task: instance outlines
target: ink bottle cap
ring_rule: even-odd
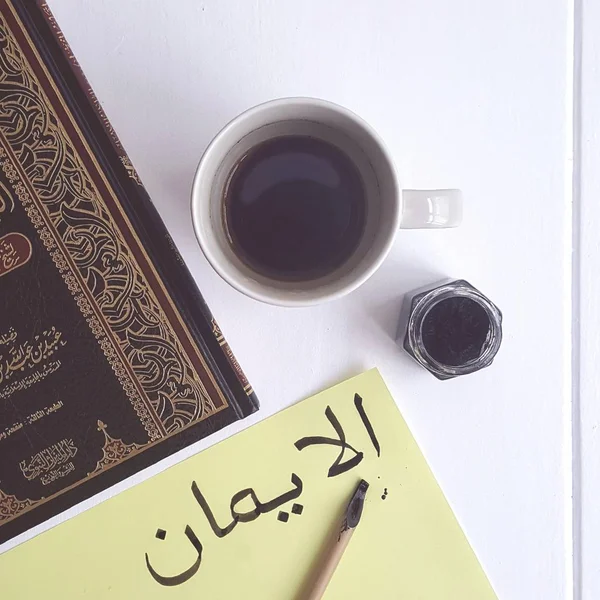
[[[502,339],[502,315],[498,307],[466,280],[454,280],[414,291],[405,297],[398,333],[398,340],[410,356],[439,379],[444,380],[471,373],[491,365],[500,347]]]

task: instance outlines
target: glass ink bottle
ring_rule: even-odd
[[[398,338],[407,353],[421,365],[439,379],[444,380],[475,372],[492,364],[502,342],[502,314],[496,305],[469,283],[463,280],[456,280],[438,284],[409,293],[405,298],[398,333]]]

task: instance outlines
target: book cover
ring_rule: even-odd
[[[0,544],[189,444],[258,409],[257,400],[158,215],[45,2],[28,0],[0,0]]]

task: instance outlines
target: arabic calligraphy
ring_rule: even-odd
[[[63,407],[63,402],[60,400],[43,410],[46,416],[55,412],[61,408]]]
[[[175,586],[184,583],[190,579],[196,574],[200,567],[202,558],[203,547],[191,527],[188,524],[185,529],[185,534],[196,551],[198,556],[193,564],[186,571],[174,576],[163,576],[156,572],[150,563],[147,552],[145,556],[147,568],[154,579],[160,584],[164,586]],[[158,531],[156,536],[160,539],[165,539],[167,533],[163,531],[164,537],[159,536]]]
[[[63,407],[63,401],[58,401],[53,404],[35,412],[29,415],[23,420],[6,427],[3,431],[0,431],[0,441],[6,439],[23,428],[25,424],[30,425],[34,422],[57,411]]]
[[[2,221],[2,217],[6,214],[13,212],[14,208],[14,201],[11,194],[2,182],[0,182],[0,222]]]
[[[205,497],[200,490],[196,482],[192,482],[192,492],[203,512],[213,532],[218,538],[222,538],[231,533],[239,523],[248,523],[255,520],[261,515],[271,512],[288,502],[299,497],[303,489],[302,480],[295,474],[291,474],[291,480],[294,487],[275,498],[266,502],[261,502],[252,488],[243,489],[233,495],[230,504],[230,513],[233,520],[223,528],[219,526]],[[164,586],[175,586],[184,583],[193,577],[199,569],[202,557],[202,545],[191,527],[187,525],[185,531],[186,536],[197,552],[198,556],[193,564],[183,572],[173,576],[162,576],[153,567],[146,552],[145,556],[147,568],[154,580]],[[254,508],[247,511],[241,511],[238,507],[246,498],[250,498]],[[167,531],[159,529],[156,533],[157,539],[165,540]]]
[[[0,334],[0,346],[9,344],[16,340],[17,336],[17,332],[12,327],[5,333]]]
[[[31,457],[28,461],[24,460],[18,463],[22,473],[27,480],[31,481],[43,474],[48,473],[67,462],[77,454],[77,447],[71,438],[65,438],[37,453]]]
[[[74,462],[70,462],[66,464],[45,475],[40,478],[41,483],[45,486],[57,480],[66,476],[75,470]]]
[[[61,339],[62,333],[53,326],[49,329],[34,337],[32,341],[16,345],[12,345],[6,354],[0,354],[0,384],[8,380],[17,372],[33,368],[54,354],[60,347],[66,345],[65,341]]]
[[[363,459],[363,453],[358,451],[346,442],[345,434],[337,418],[330,407],[328,405],[324,413],[338,435],[339,439],[330,438],[321,436],[313,436],[302,438],[295,443],[296,448],[301,451],[310,446],[317,445],[329,445],[341,448],[340,452],[328,471],[328,477],[333,477],[348,471],[359,464]],[[354,456],[343,463],[341,462],[347,449],[354,452]]]
[[[10,426],[8,426],[3,430],[5,431],[0,432],[0,441],[9,437],[15,433],[23,428],[23,423],[21,422],[17,422]]]
[[[319,436],[311,436],[303,438],[294,443],[299,452],[310,446],[319,445],[329,445],[341,448],[340,452],[328,471],[328,477],[334,477],[346,472],[359,464],[363,460],[364,456],[363,452],[358,451],[346,442],[345,434],[337,418],[330,407],[328,405],[324,413],[338,436],[338,439]],[[381,453],[381,448],[372,426],[363,405],[363,399],[357,394],[354,395],[354,404],[357,411],[373,445],[379,458]],[[343,463],[341,462],[347,449],[354,452],[354,456]]]
[[[231,521],[222,525],[218,522],[205,494],[195,480],[191,484],[191,491],[213,533],[220,540],[231,534],[239,525],[257,520],[260,516],[274,511],[299,498],[302,494],[304,486],[302,479],[295,473],[291,473],[292,488],[270,500],[261,501],[253,488],[245,488],[235,493],[231,498],[229,509]],[[364,452],[358,450],[347,441],[343,427],[331,407],[327,406],[325,410],[325,416],[338,437],[308,436],[295,441],[294,445],[299,452],[311,446],[330,446],[341,449],[328,470],[327,477],[335,477],[347,472],[357,466],[364,459]],[[178,586],[190,580],[199,570],[202,562],[203,546],[191,526],[186,524],[184,533],[195,552],[196,556],[193,563],[181,572],[173,575],[162,575],[154,568],[147,552],[145,558],[147,569],[153,579],[162,586]],[[354,407],[379,458],[381,454],[381,447],[373,426],[367,414],[362,396],[354,394]],[[299,516],[303,515],[304,507],[301,503],[294,502],[290,510],[279,510],[276,519],[284,524],[289,521],[290,515]],[[154,538],[164,542],[167,537],[167,530],[157,528]],[[346,452],[353,454],[346,458]]]
[[[0,389],[0,399],[4,399],[9,397],[17,391],[26,389],[41,381],[51,374],[58,370],[61,366],[61,360],[52,361],[44,365],[42,368],[35,371],[26,377],[19,379]]]
[[[27,237],[20,233],[10,233],[0,238],[0,277],[27,263],[31,257],[32,253],[32,245]]]
[[[17,263],[19,259],[18,254],[13,245],[13,244],[7,241],[3,238],[0,242],[0,264],[3,270],[7,272],[13,268]]]
[[[62,333],[53,327],[36,335],[30,341],[18,343],[18,334],[12,327],[6,333],[0,334],[0,399],[8,398],[17,391],[29,388],[60,368],[61,362],[57,360],[48,362],[49,358],[65,345],[66,341],[62,339]],[[14,376],[21,375],[18,379]]]
[[[25,420],[28,425],[30,425],[42,418],[51,414],[63,407],[63,401],[58,401],[52,405],[36,411],[30,414]]]
[[[359,394],[355,394],[354,399],[355,407],[360,417],[372,443],[377,453],[377,457],[381,457],[381,450],[380,445],[372,425],[363,405],[363,399]]]
[[[134,180],[137,185],[141,186],[143,185],[139,177],[135,168],[127,156],[121,156],[120,159],[122,163],[126,170],[129,177]]]
[[[290,512],[295,515],[301,515],[303,511],[303,505],[294,503]],[[289,518],[289,513],[284,511],[279,511],[277,519],[282,522],[288,522]]]

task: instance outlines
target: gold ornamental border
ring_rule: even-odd
[[[97,476],[159,444],[195,425],[202,420],[212,415],[208,415],[189,424],[174,432],[140,447],[136,447],[130,452],[122,456],[118,462],[105,463],[100,469],[96,469],[85,477],[47,497],[36,500],[27,499],[21,500],[0,490],[0,509],[3,513],[0,517],[0,527],[40,506],[76,488],[83,483]],[[2,158],[8,165],[8,170],[11,175],[18,177],[15,167],[8,159],[9,157],[4,148],[0,146],[0,166],[4,169],[5,165],[2,165]],[[22,195],[26,190],[23,184],[20,180],[15,186],[17,193]],[[215,413],[226,409],[227,405],[217,408]],[[7,510],[16,511],[10,516],[6,515]],[[5,145],[3,135],[0,135],[0,142]],[[37,221],[34,215],[33,221]],[[0,14],[0,25],[2,19]]]
[[[224,406],[228,406],[228,403],[215,379],[213,374],[202,353],[198,351],[197,346],[188,328],[164,285],[161,278],[138,236],[114,191],[97,161],[86,139],[65,102],[52,77],[48,71],[29,35],[9,1],[8,5],[30,46],[61,104],[78,136],[86,149],[88,157],[92,160],[106,188],[110,193],[122,219],[126,223],[129,233],[135,240],[148,265],[178,320],[192,347],[196,350],[196,354]],[[69,136],[61,122],[57,119],[51,103],[46,95],[30,65],[19,51],[21,64],[39,88],[39,92],[33,90],[56,120],[58,126],[65,139],[70,142]],[[168,320],[162,311],[162,307],[153,290],[149,285],[135,258],[130,255],[130,260],[136,267],[141,276],[149,295],[161,311],[161,321],[168,322]],[[88,180],[95,192],[95,199],[105,210],[112,217],[87,169],[82,165]],[[67,144],[75,156],[79,156],[71,144]],[[179,344],[179,353],[189,359]],[[110,225],[120,231],[113,219]],[[12,34],[12,40],[18,51],[18,45]],[[2,20],[6,30],[10,31],[5,21]]]
[[[134,238],[171,308],[222,402],[218,408],[213,404],[189,357],[179,341],[167,316],[132,252],[125,244],[132,265],[137,268],[138,276],[143,283],[151,301],[161,313],[158,318],[163,325],[168,326],[177,346],[176,350],[181,359],[186,361],[186,372],[195,376],[198,387],[203,392],[197,401],[201,404],[200,416],[187,423],[178,422],[176,427],[169,431],[159,424],[160,420],[147,398],[145,403],[138,392],[144,392],[142,383],[127,360],[109,324],[77,270],[72,268],[71,261],[65,246],[50,222],[45,209],[38,200],[34,185],[25,172],[4,135],[0,136],[4,149],[1,153],[2,167],[34,226],[76,301],[98,341],[149,435],[149,443],[132,449],[118,461],[109,463],[68,487],[38,501],[14,501],[16,513],[6,520],[1,520],[3,524],[76,487],[82,483],[177,434],[228,407],[228,403],[174,303],[102,170],[68,107],[62,97],[22,22],[9,2],[8,6],[70,120],[106,188],[110,193],[130,234]],[[35,85],[27,88],[53,118],[53,123],[61,133],[61,139],[81,166],[81,177],[87,177],[87,182],[94,192],[94,200],[102,204],[103,211],[112,219],[112,214],[106,205],[93,179],[73,145],[70,136],[65,130],[32,68],[21,51],[13,32],[0,13],[0,25],[12,46],[11,51],[18,56],[18,64]],[[124,235],[113,219],[110,227]],[[154,414],[154,418],[149,419],[143,415],[145,409]],[[158,436],[152,425],[159,427]]]

